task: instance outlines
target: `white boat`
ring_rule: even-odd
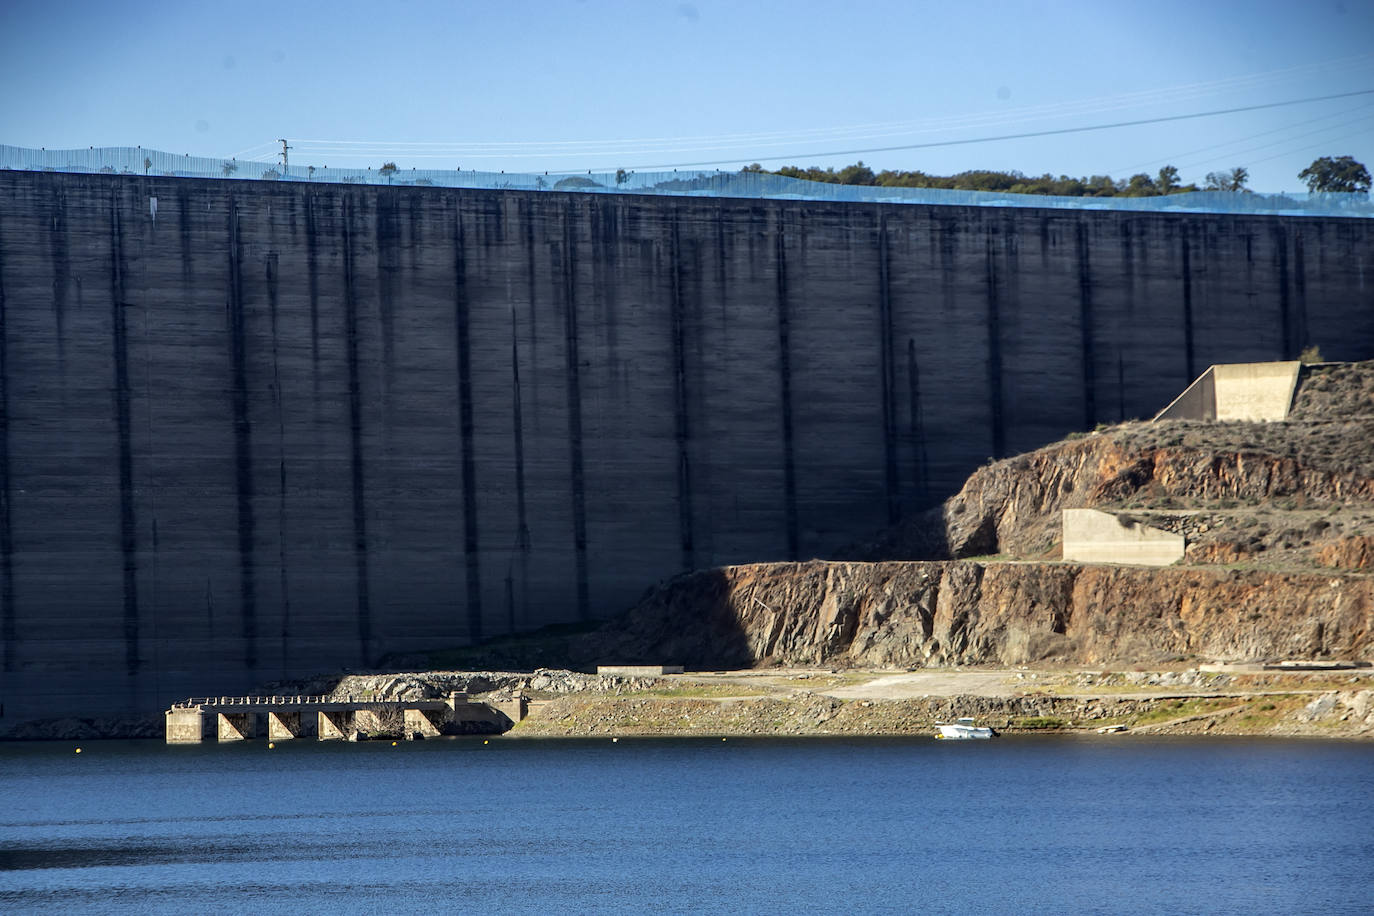
[[[967,740],[980,739],[990,739],[995,734],[992,728],[975,726],[973,717],[961,717],[953,724],[936,723],[937,731],[935,739]]]

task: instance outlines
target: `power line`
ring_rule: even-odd
[[[1374,94],[1374,88],[1336,94],[1186,114],[1151,118],[1080,127],[1063,128],[984,137],[901,145],[763,157],[768,161],[783,159],[797,160],[946,147],[1079,133],[1194,119]],[[733,164],[740,161],[740,157],[730,159],[681,163],[651,164],[619,167],[647,170],[700,167]],[[608,167],[591,171],[609,171]]]
[[[1309,125],[1338,118],[1342,120],[1342,125],[1347,122],[1352,114],[1369,110],[1374,103],[1349,111],[1344,110],[1327,114],[1216,144],[1135,163],[1129,166],[1109,170],[1108,174],[1118,174],[1131,173],[1141,168],[1165,164],[1179,165],[1181,161],[1200,154],[1242,144],[1260,138],[1297,129]]]
[[[1327,78],[1340,71],[1361,68],[1374,55],[1364,54],[1336,60],[1223,79],[1007,110],[930,119],[864,123],[838,127],[749,132],[739,134],[618,139],[483,142],[350,140],[344,139],[297,139],[296,143],[322,153],[367,155],[401,153],[434,158],[451,155],[475,158],[484,153],[507,153],[514,156],[530,148],[560,154],[609,155],[613,156],[645,154],[658,150],[665,153],[692,149],[723,150],[739,146],[777,145],[814,140],[864,139],[887,136],[941,132],[971,127],[1011,124],[1185,101],[1191,98],[1214,96],[1219,92],[1250,89],[1318,70]]]
[[[1334,141],[1325,141],[1280,153],[1253,161],[1249,164],[1254,165],[1291,155],[1321,148],[1329,148],[1337,142],[1351,138],[1361,136],[1374,130],[1374,125],[1351,133]]]
[[[788,154],[773,156],[760,155],[757,147],[747,155],[735,158],[696,162],[633,166],[640,169],[687,167],[733,163],[745,158],[763,161],[811,156],[845,155],[938,147],[1108,129],[1118,127],[1195,118],[1374,93],[1374,89],[1357,92],[1174,116],[1168,116],[1093,126],[1051,129],[1041,131],[950,141],[932,141],[923,143],[826,153]],[[546,159],[559,154],[634,156],[635,151],[606,149],[600,150],[559,150],[536,153],[514,152],[475,152],[479,147],[475,146],[461,150],[446,150],[442,152],[418,151],[406,153],[410,159]],[[1284,127],[1154,161],[1166,161],[1226,146],[1339,116],[1344,117],[1349,113],[1341,112],[1303,121]],[[383,146],[351,149],[312,145],[300,147],[309,153],[362,156],[393,155],[396,148]],[[729,144],[699,147],[682,147],[675,151],[680,152],[728,149]],[[648,154],[654,150],[641,150],[637,153]],[[605,167],[594,171],[609,171]]]
[[[1208,163],[1218,163],[1222,158],[1234,160],[1264,150],[1298,143],[1302,145],[1256,161],[1261,162],[1313,147],[1310,141],[1319,136],[1336,131],[1348,131],[1353,126],[1374,118],[1374,114],[1366,114],[1361,117],[1347,118],[1340,123],[1306,132],[1302,135],[1283,138],[1229,153],[1212,155],[1190,162],[1185,160],[1181,162],[1183,167],[1192,168]],[[1338,142],[1349,133],[1338,136],[1333,140],[1323,140],[1315,146],[1327,145]]]

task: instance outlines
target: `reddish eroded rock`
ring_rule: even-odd
[[[1210,565],[1228,565],[1242,562],[1254,555],[1248,544],[1232,541],[1215,541],[1215,542],[1195,544],[1186,548],[1185,559],[1189,564]]]
[[[1338,569],[1365,570],[1374,566],[1374,538],[1367,536],[1352,536],[1324,545],[1316,553],[1316,560],[1321,565]]]

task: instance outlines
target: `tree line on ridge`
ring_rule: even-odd
[[[741,171],[769,174],[818,182],[848,185],[926,188],[1080,197],[1150,197],[1204,190],[1213,191],[1248,192],[1249,171],[1244,166],[1208,173],[1200,187],[1196,182],[1182,183],[1177,167],[1166,165],[1154,175],[1138,173],[1120,181],[1103,174],[1080,178],[1064,175],[1028,176],[1018,171],[971,170],[948,176],[933,175],[922,171],[875,170],[859,161],[839,169],[832,168],[785,166],[772,171],[757,163],[746,166]],[[1319,158],[1298,174],[1312,192],[1368,193],[1372,182],[1367,168],[1349,156]]]

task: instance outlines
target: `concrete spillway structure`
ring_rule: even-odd
[[[1336,360],[1374,354],[1374,220],[593,195],[0,172],[0,631],[7,724],[30,716],[148,711],[193,692],[240,692],[263,680],[623,610],[651,582],[694,566],[822,555],[952,491],[973,466],[1102,422],[1153,414],[1210,363],[1287,359],[1312,342]]]

